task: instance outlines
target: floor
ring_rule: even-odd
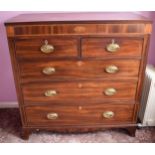
[[[0,109],[0,143],[111,143],[122,143],[137,143],[135,142],[142,143],[151,143],[155,142],[155,127],[148,127],[137,129],[136,133],[136,137],[130,137],[125,130],[121,129],[108,130],[90,133],[74,134],[58,134],[44,131],[36,133],[36,132],[31,134],[29,140],[25,141],[20,138],[20,132],[21,128],[20,121],[19,113],[18,109]]]

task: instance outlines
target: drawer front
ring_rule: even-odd
[[[16,54],[18,58],[27,58],[36,59],[41,58],[66,57],[77,57],[78,53],[78,42],[76,39],[72,38],[49,38],[43,37],[45,38],[41,38],[23,39],[17,40],[15,44],[16,48]]]
[[[84,38],[86,39],[82,39],[82,53],[83,57],[97,57],[101,58],[114,57],[139,57],[141,56],[142,48],[142,44],[143,40],[142,39],[138,39],[130,38],[132,39],[126,38]]]
[[[22,86],[24,101],[29,104],[32,103],[46,103],[46,102],[50,103],[59,102],[63,104],[65,104],[67,100],[68,101],[73,102],[85,100],[97,101],[98,100],[104,101],[107,100],[118,100],[122,99],[127,100],[134,100],[135,98],[136,87],[137,83],[125,82],[114,82],[102,81],[90,82],[86,82],[80,81],[82,82],[58,82],[40,83],[26,84]]]
[[[95,21],[94,23],[90,24],[91,23],[87,24],[78,23],[74,24],[75,23],[69,24],[45,24],[31,25],[33,24],[27,25],[29,24],[23,25],[7,26],[7,30],[8,36],[13,36],[13,35],[17,36],[32,35],[30,36],[43,35],[85,35],[89,34],[96,35],[115,34],[113,35],[120,34],[139,34],[150,33],[150,24],[138,23],[119,23],[121,22],[113,23],[106,23],[100,22]],[[96,19],[99,17],[95,17]]]
[[[28,125],[39,125],[37,126],[46,125],[56,125],[60,126],[65,125],[80,125],[107,124],[128,123],[133,121],[134,104],[120,104],[116,106],[117,105],[111,104],[96,104],[92,106],[82,106],[84,105],[76,106],[31,106],[25,107],[25,111]]]
[[[138,73],[140,62],[141,61],[135,60],[123,60],[119,59],[121,60],[115,60],[95,61],[55,61],[39,62],[33,63],[35,62],[21,62],[20,65],[20,69],[22,80],[22,82],[48,80],[56,80],[61,79],[59,80],[78,79],[94,79],[92,78],[109,79],[114,80],[114,78],[118,80],[119,79],[123,80],[123,79],[127,80],[128,79],[133,79],[137,80],[138,78]]]

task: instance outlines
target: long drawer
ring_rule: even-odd
[[[134,113],[134,104],[118,104],[117,106],[113,104],[96,104],[92,106],[90,105],[84,106],[86,105],[78,106],[65,106],[67,105],[61,106],[29,106],[25,107],[25,112],[28,126],[29,125],[37,125],[39,126],[46,125],[50,128],[50,125],[56,125],[60,126],[65,125],[82,125],[109,124],[128,123],[133,121]]]
[[[141,57],[142,47],[143,43],[143,39],[141,38],[135,39],[137,38],[122,38],[115,37],[111,38],[86,38],[82,39],[82,53],[83,57],[88,57],[101,58],[116,57],[114,58],[121,57]]]
[[[20,39],[16,40],[15,44],[16,48],[16,52],[17,58],[25,59],[26,58],[32,59],[34,60],[40,58],[52,58],[71,57],[77,57],[78,55],[78,40],[74,38],[69,37],[71,38],[59,37],[60,38],[54,37],[43,37],[39,38],[38,36],[38,38]]]
[[[44,80],[42,81],[49,80],[67,80],[72,79],[70,80],[89,79],[94,79],[98,78],[103,79],[108,79],[115,80],[113,79],[121,80],[125,79],[126,80],[130,79],[134,80],[138,79],[139,68],[140,62],[139,60],[122,60],[116,59],[118,60],[93,61],[60,61],[32,62],[20,62],[20,66],[19,64],[21,74],[22,82],[35,81],[39,81]]]
[[[119,34],[117,35],[124,34],[142,34],[147,32],[145,31],[150,31],[150,29],[148,29],[144,28],[148,26],[148,24],[140,23],[116,23],[99,23],[101,22],[97,23],[82,24],[78,23],[74,24],[75,23],[67,24],[43,24],[39,25],[35,24],[36,25],[31,24],[17,25],[14,27],[13,28],[8,26],[7,29],[8,35],[12,35],[12,31],[13,31],[15,36],[20,36],[29,35],[33,36],[40,35],[50,35],[48,36],[55,35],[99,35],[112,34],[114,35]],[[81,17],[77,20],[80,20],[81,22]],[[94,18],[98,18],[97,16]]]
[[[22,86],[23,97],[25,103],[35,103],[39,104],[40,103],[44,103],[48,102],[49,103],[60,102],[64,104],[68,101],[77,102],[75,101],[85,100],[90,101],[88,100],[95,101],[101,100],[104,101],[109,100],[113,101],[118,100],[134,100],[135,98],[136,89],[137,83],[135,82],[120,82],[104,81],[86,82],[82,81],[80,82],[58,82],[38,83],[26,84]]]

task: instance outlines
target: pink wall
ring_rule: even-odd
[[[10,18],[19,14],[24,13],[26,13],[22,11],[18,12],[6,11],[8,12],[0,12],[0,102],[3,101],[15,101],[16,99],[16,95],[14,83],[12,71],[10,60],[9,52],[7,42],[5,29],[4,24],[5,21]],[[155,40],[155,23],[154,24],[153,33],[151,39],[150,47],[149,52],[148,63],[153,64],[155,65],[155,56],[154,52],[155,46],[154,42]],[[137,12],[142,14],[145,16],[152,18],[153,21],[155,22],[155,12]],[[29,13],[28,11],[27,13]]]
[[[153,29],[150,41],[149,53],[148,58],[148,62],[149,64],[153,64],[155,67],[155,11],[149,11],[145,12],[138,12],[144,16],[151,18],[153,21]]]
[[[14,82],[12,70],[11,66],[10,57],[9,53],[7,40],[6,36],[5,25],[4,27],[4,22],[10,18],[11,18],[20,14],[26,13],[30,13],[32,12],[20,11],[0,11],[0,102],[3,101],[15,101],[16,99],[16,94]]]
[[[11,66],[9,53],[8,48],[6,34],[4,25],[4,21],[8,19],[21,13],[22,12],[0,12],[0,101],[7,101],[16,100],[16,96],[14,83],[13,79],[12,70]]]

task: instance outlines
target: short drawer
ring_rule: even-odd
[[[16,54],[18,58],[30,58],[34,60],[35,59],[42,58],[65,57],[77,57],[78,53],[78,43],[77,39],[73,38],[66,38],[62,37],[60,38],[45,37],[41,38],[37,37],[39,38],[25,39],[20,39],[16,40],[15,47],[16,45]]]
[[[97,57],[101,58],[114,57],[141,57],[142,48],[143,40],[144,39],[137,38],[139,39],[131,38],[119,38],[116,37],[112,38],[88,38],[82,39],[82,53],[83,57],[92,57],[97,58]]]
[[[60,126],[65,125],[85,125],[102,124],[106,124],[129,123],[133,122],[134,104],[118,104],[117,106],[113,104],[95,104],[91,106],[78,105],[80,106],[30,106],[25,107],[25,111],[28,125],[36,125],[40,126],[44,125],[48,125],[48,127],[51,125],[56,125]]]
[[[55,102],[58,102],[64,104],[68,101],[72,102],[73,103],[77,101],[89,101],[89,100],[93,101],[102,100],[100,101],[113,100],[134,100],[135,98],[136,89],[137,83],[135,82],[122,82],[102,81],[94,81],[88,82],[83,81],[79,82],[49,82],[45,83],[45,82],[40,83],[26,84],[22,85],[23,94],[24,102],[29,104],[32,103],[47,103],[47,102],[51,104]]]
[[[132,80],[136,80],[138,79],[138,75],[140,62],[139,60],[122,60],[117,59],[118,60],[93,61],[50,61],[42,62],[44,61],[34,62],[20,62],[20,66],[19,64],[21,75],[21,79],[23,83],[31,81],[42,81],[61,80],[78,79],[76,80],[83,79],[97,79],[95,78],[102,79],[108,79],[115,80],[113,79],[127,80],[131,79]]]

